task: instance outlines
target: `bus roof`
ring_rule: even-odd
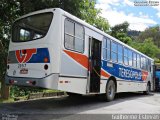
[[[75,16],[74,16],[67,12],[59,8],[48,8],[50,9],[37,10],[39,11],[32,12],[22,16],[19,18],[15,20],[18,20],[28,16],[41,13],[45,12],[49,12],[58,11],[63,15],[72,19],[78,22],[86,27],[87,27],[93,30],[106,37],[110,38],[110,39],[115,41],[120,44],[130,49],[131,50],[132,50],[137,53],[138,53],[151,60],[153,61],[155,60],[151,58],[135,49],[124,43],[108,34],[89,24],[85,22],[86,21],[80,19]]]

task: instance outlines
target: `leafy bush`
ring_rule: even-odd
[[[11,86],[10,89],[10,96],[11,98],[18,97],[28,96],[30,93],[35,93],[42,92],[45,90],[42,88],[37,88],[25,87],[15,86]]]

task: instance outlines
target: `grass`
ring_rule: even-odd
[[[63,92],[59,90],[46,89],[42,91],[44,92],[42,93],[46,93],[59,92]]]
[[[28,94],[27,96],[13,97],[14,98],[4,99],[0,98],[0,103],[10,103],[21,100],[27,100]],[[43,93],[48,93],[59,92],[63,92],[59,90],[57,90],[45,89],[44,88]],[[37,93],[36,91],[35,93]]]
[[[0,98],[0,103],[10,103],[14,102],[14,99],[13,98],[5,99]]]

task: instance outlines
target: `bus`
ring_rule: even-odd
[[[160,64],[156,63],[155,66],[155,90],[156,92],[160,92]]]
[[[93,26],[63,10],[59,8],[53,8],[33,12],[23,16],[15,21],[12,27],[12,36],[9,47],[7,67],[5,80],[7,85],[27,86],[61,90],[71,94],[79,94],[83,95],[96,94],[102,94],[102,95],[106,101],[110,101],[114,99],[116,93],[123,92],[131,92],[140,91],[148,94],[152,88],[153,80],[153,68],[154,60],[120,41],[117,39],[107,34]]]

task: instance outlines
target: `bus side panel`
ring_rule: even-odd
[[[50,60],[51,62],[51,66],[52,70],[51,68],[52,73],[59,73],[60,71],[60,63],[61,47],[61,33],[62,35],[61,30],[62,32],[61,25],[61,18],[62,14],[61,10],[57,9],[56,10],[54,13],[54,17],[52,23],[51,28],[49,32],[50,33],[48,38],[49,40],[49,48],[50,48],[49,50],[51,58]]]
[[[145,91],[146,89],[146,87],[147,83],[145,82],[133,82],[122,80],[118,81],[117,82],[117,93],[120,92],[130,92],[141,91]]]
[[[87,59],[89,59],[84,55],[77,54],[77,53],[66,50],[64,50],[63,54],[62,52],[61,63],[61,75],[66,76],[81,77],[87,77],[87,61],[88,63]],[[83,61],[79,59],[81,59],[81,58],[85,60],[86,62],[85,61],[86,66],[82,66],[84,65],[80,63],[82,62],[79,63],[79,61]]]
[[[64,91],[77,93],[84,94],[86,93],[87,78],[88,64],[88,59],[86,51],[86,47],[84,47],[84,53],[79,53],[71,50],[65,49],[64,44],[64,22],[66,17],[64,16],[62,16],[61,29],[62,29],[61,34],[61,45],[60,66],[60,75],[58,85],[58,89]],[[87,40],[83,41],[86,42],[86,41]],[[86,44],[85,42],[84,44]],[[85,38],[86,40],[86,37]]]
[[[59,79],[58,88],[59,90],[75,93],[82,94],[86,94],[86,88],[87,82],[86,78],[79,78],[65,77],[60,77]]]
[[[100,84],[101,82],[100,87],[100,93],[106,93],[106,85],[108,81],[109,80],[105,79],[107,80],[101,79],[101,80]],[[102,78],[102,77],[101,76],[101,78]]]
[[[62,90],[69,92],[79,93],[84,94],[86,93],[87,77],[87,68],[86,68],[81,64],[79,63],[77,59],[79,58],[79,54],[77,56],[77,53],[72,52],[64,50],[61,57],[61,68],[60,77],[58,85],[58,87],[61,91]],[[86,56],[84,55],[80,55],[83,58],[84,57],[86,61],[86,66],[88,61]],[[78,57],[73,58],[71,58],[73,57],[69,55],[72,54],[76,56]]]
[[[102,60],[102,68],[103,72],[101,74],[102,77],[100,78],[107,81],[111,76],[115,77],[115,78],[117,82],[117,92],[125,92],[142,91],[146,91],[146,89],[148,81],[151,81],[151,73],[147,71],[137,69],[115,63],[110,62]],[[103,88],[105,87],[104,85],[101,91],[103,93],[105,89]]]

